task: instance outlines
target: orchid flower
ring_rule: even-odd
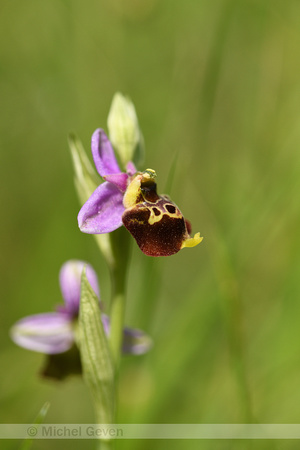
[[[101,234],[111,232],[124,225],[134,238],[142,251],[149,256],[167,256],[175,254],[184,247],[192,247],[197,245],[203,240],[197,232],[194,237],[190,237],[191,227],[189,222],[185,220],[179,208],[172,202],[168,196],[159,196],[156,192],[156,185],[155,180],[156,174],[154,170],[148,169],[143,173],[137,172],[133,162],[129,162],[126,167],[126,172],[122,172],[116,159],[113,148],[108,138],[102,129],[98,129],[93,133],[91,146],[93,159],[98,172],[105,181],[100,184],[82,207],[78,215],[78,222],[80,231],[91,234]]]
[[[15,323],[11,330],[11,336],[13,341],[18,345],[27,349],[51,355],[66,352],[72,347],[75,341],[75,331],[76,323],[79,311],[80,299],[80,290],[82,269],[86,266],[86,272],[87,278],[96,295],[100,300],[100,291],[97,276],[94,270],[90,265],[78,260],[69,260],[61,267],[59,278],[62,295],[65,303],[57,307],[55,312],[43,313],[30,316],[24,318]],[[141,330],[125,328],[123,330],[123,345],[122,349],[123,353],[140,354],[147,352],[151,345],[150,338],[144,334]],[[101,317],[105,333],[108,335],[110,331],[110,321],[108,316],[101,312]]]

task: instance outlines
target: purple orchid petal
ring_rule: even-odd
[[[114,151],[110,142],[104,131],[101,129],[97,129],[93,134],[91,144],[92,153],[95,165],[98,172],[102,177],[111,174],[121,173],[119,166],[115,157]]]
[[[133,162],[131,161],[127,163],[126,167],[126,171],[130,176],[134,175],[137,171],[137,170]]]
[[[106,181],[111,183],[115,185],[117,187],[123,192],[125,192],[127,187],[127,183],[128,177],[127,173],[116,173],[118,174],[113,174],[107,175],[103,177]]]
[[[123,330],[123,334],[122,353],[138,355],[146,353],[152,346],[152,341],[150,337],[145,333],[141,330],[137,329],[133,329],[125,327]],[[102,313],[101,316],[102,322],[106,335],[108,336],[110,332],[110,320],[107,315]]]
[[[84,266],[86,266],[86,272],[87,278],[96,295],[100,300],[100,291],[97,276],[93,268],[88,264],[83,261],[77,260],[70,260],[63,264],[60,271],[59,278],[62,295],[66,304],[65,311],[72,316],[77,315],[79,310],[80,297],[81,285],[81,277]],[[62,311],[63,307],[58,310]]]
[[[145,333],[141,330],[137,329],[133,329],[125,327],[123,330],[123,339],[122,352],[136,355],[140,355],[146,353],[152,346],[152,341],[150,337]]]
[[[11,329],[11,338],[16,344],[27,349],[47,354],[53,354],[62,353],[68,350],[72,345],[74,341],[74,337],[72,327],[72,323],[67,314],[60,313],[47,313],[34,315],[26,317],[18,321]]]
[[[122,226],[122,215],[125,209],[123,205],[123,195],[116,186],[108,182],[103,182],[94,192],[81,209],[78,215],[78,222],[80,230],[83,232],[91,234],[99,234],[111,232]]]

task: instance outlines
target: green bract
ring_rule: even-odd
[[[134,105],[129,98],[124,96],[120,93],[116,93],[113,99],[108,117],[108,122],[107,122],[110,140],[122,163],[123,167],[126,167],[127,163],[130,161],[140,162],[143,156],[143,140],[139,125]]]
[[[99,301],[88,281],[84,270],[81,283],[81,297],[79,315],[78,344],[80,349],[81,359],[83,370],[83,375],[86,382],[92,395],[98,423],[112,423],[114,414],[114,369],[106,335],[102,323],[100,314]]]

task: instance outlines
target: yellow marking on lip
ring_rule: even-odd
[[[137,218],[131,218],[128,220],[132,223],[140,225],[145,225],[145,222],[141,220],[135,219]]]
[[[171,218],[178,219],[182,219],[182,215],[178,209],[179,208],[175,208],[175,212],[171,213],[166,209],[165,205],[160,205],[160,207],[163,207],[164,211],[161,211],[158,206],[156,207],[154,206],[153,208],[149,206],[146,207],[150,210],[150,216],[147,222],[151,225],[160,221],[163,217],[165,215]],[[154,210],[154,208],[159,211],[160,215],[155,215]],[[163,199],[161,198],[155,203],[157,203]]]
[[[162,217],[163,217],[163,213],[159,210],[160,214],[155,216],[154,209],[149,207],[148,208],[150,211],[150,216],[148,220],[148,222],[151,226],[152,225],[157,222],[161,221]],[[157,207],[156,209],[158,209]]]
[[[203,237],[200,237],[200,232],[199,232],[195,234],[193,238],[189,238],[182,242],[181,249],[185,247],[187,247],[189,248],[197,246],[203,239]]]
[[[174,213],[170,213],[169,211],[166,211],[164,214],[168,215],[169,217],[174,218],[181,219],[183,216],[181,212],[177,209],[176,209]]]

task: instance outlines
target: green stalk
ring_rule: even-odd
[[[97,450],[112,450],[114,447],[114,441],[112,440],[98,440],[97,443]]]
[[[121,228],[110,234],[114,258],[113,264],[110,265],[110,270],[112,289],[112,293],[110,309],[110,320],[111,326],[110,330],[109,343],[112,357],[115,369],[115,377],[117,376],[120,358],[122,342],[126,299],[126,285],[130,254],[130,235],[124,227]]]
[[[126,285],[124,274],[125,276],[125,269],[123,273],[116,270],[111,271],[112,289],[112,294],[110,312],[111,329],[109,339],[110,347],[112,356],[115,366],[115,371],[117,372],[119,364],[123,334],[123,330],[125,311],[126,294],[125,293]]]

